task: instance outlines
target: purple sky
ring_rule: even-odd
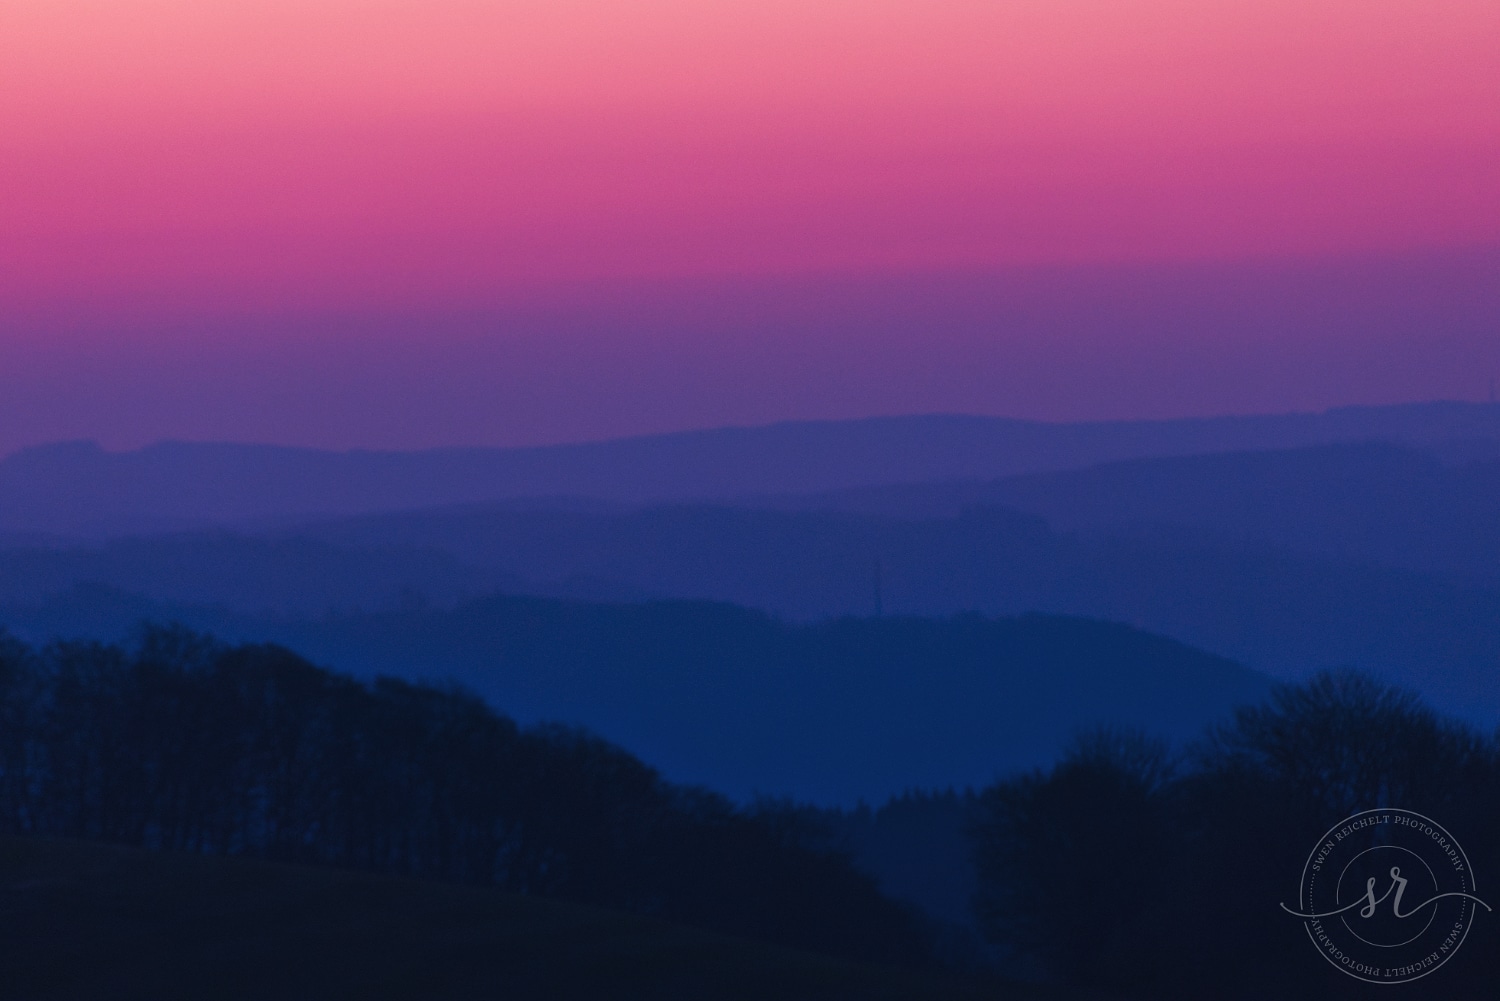
[[[1275,411],[1441,398],[1481,400],[1500,373],[1500,249],[1263,263],[1013,269],[993,273],[581,284],[458,308],[395,311],[241,310],[89,310],[79,307],[10,315],[0,328],[7,359],[0,376],[0,451],[65,438],[95,437],[111,447],[130,447],[161,438],[250,440],[334,447],[408,447],[545,443],[728,424],[914,412],[950,411],[1063,420]]]
[[[1059,419],[1208,414],[1485,395],[1500,366],[1500,3],[1477,0],[556,0],[7,0],[0,4],[0,449],[83,436],[120,448],[167,437],[381,447],[549,442],[736,423],[942,410]]]

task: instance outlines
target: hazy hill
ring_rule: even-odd
[[[524,589],[521,581],[467,562],[439,548],[413,548],[382,544],[352,547],[306,537],[265,539],[213,531],[111,540],[97,545],[46,548],[34,545],[0,549],[0,600],[21,601],[63,591],[82,583],[100,585],[162,601],[225,606],[239,611],[298,614],[354,607],[384,607],[417,600],[448,603],[501,589]]]
[[[181,1001],[249,999],[399,1001],[488,998],[600,1001],[695,999],[874,999],[1065,998],[1065,992],[993,982],[975,986],[933,975],[849,963],[595,908],[465,887],[246,860],[160,854],[93,844],[0,838],[0,979],[5,997],[17,1001]]]
[[[877,597],[887,610],[907,614],[945,614],[961,610],[1022,611],[1077,559],[1077,545],[1051,531],[1043,519],[998,508],[974,509],[955,517],[899,519],[836,511],[789,512],[707,505],[676,505],[598,514],[558,511],[510,511],[489,507],[383,515],[303,526],[281,539],[359,549],[382,544],[412,551],[436,551],[528,583],[600,580],[652,596],[702,598],[753,606],[795,619],[875,614]]]
[[[720,504],[614,507],[501,502],[346,517],[254,532],[182,532],[70,545],[0,542],[0,600],[33,598],[91,581],[160,600],[301,613],[335,608],[388,606],[403,596],[445,603],[498,590],[606,598],[691,597],[737,602],[800,618],[873,612],[878,560],[885,605],[908,614],[1027,610],[1113,539],[1131,541],[1137,550],[1229,551],[1231,563],[1267,556],[1301,559],[1313,579],[1354,566],[1413,571],[1453,584],[1500,584],[1500,461],[1446,465],[1424,450],[1370,443],[1143,460],[994,480],[911,484],[768,498],[736,507]]]
[[[349,516],[235,533],[219,530],[0,550],[0,619],[39,641],[54,635],[117,635],[145,616],[181,615],[228,634],[277,638],[348,670],[445,671],[469,678],[507,710],[572,718],[580,703],[560,698],[531,705],[522,689],[492,687],[492,638],[472,622],[472,599],[498,591],[599,601],[699,599],[733,603],[802,622],[841,616],[945,616],[971,610],[994,616],[1036,611],[1128,623],[1273,675],[1297,679],[1320,667],[1352,665],[1420,690],[1440,708],[1490,725],[1500,719],[1500,466],[1445,445],[1446,462],[1428,451],[1377,442],[1134,460],[1075,470],[840,490],[709,504],[638,505],[534,499]],[[622,742],[649,752],[650,714],[627,689],[648,688],[659,664],[618,662],[619,704],[587,709]],[[1387,419],[1471,417],[1488,409],[1428,407],[1372,412]],[[713,771],[740,789],[756,788],[758,772],[744,762],[718,762]],[[957,773],[935,764],[919,781],[946,784]],[[711,619],[683,624],[686,650]],[[411,638],[425,630],[438,640],[423,646]],[[664,650],[663,663],[688,655]]]
[[[1421,690],[1445,710],[1489,723],[1500,720],[1500,567],[1486,576],[1488,553],[1500,558],[1500,490],[1487,490],[1490,467],[1445,470],[1416,455],[1412,466],[1437,480],[1451,475],[1458,487],[1421,496],[1398,478],[1355,477],[1336,462],[1371,472],[1348,456],[1311,451],[1167,461],[1188,467],[1179,489],[1129,491],[1130,481],[1170,480],[1175,472],[1152,463],[1067,474],[1067,483],[1022,482],[1036,497],[1096,518],[1075,517],[1075,532],[1057,532],[1038,516],[1003,508],[968,508],[954,515],[896,517],[837,510],[775,511],[704,507],[653,508],[606,515],[472,510],[380,516],[304,528],[313,539],[357,548],[378,542],[445,551],[550,594],[590,586],[596,593],[721,600],[769,610],[794,619],[875,614],[877,599],[888,614],[943,615],[970,609],[998,615],[1041,610],[1132,623],[1281,677],[1298,678],[1325,667],[1356,666]],[[1283,473],[1305,465],[1310,479],[1324,469],[1348,487],[1322,493]],[[1112,507],[1112,480],[1124,480]]]
[[[938,415],[779,424],[753,428],[730,428],[537,448],[435,450],[416,452],[337,452],[238,444],[162,443],[131,452],[109,453],[86,441],[26,449],[0,460],[0,533],[92,534],[390,510],[512,498],[569,495],[622,502],[663,501],[835,490],[868,485],[950,479],[984,479],[1031,472],[1077,468],[1120,459],[1369,440],[1446,443],[1500,438],[1500,407],[1457,402],[1383,407],[1344,408],[1321,413],[1177,420],[1053,424],[997,418]]]
[[[1371,442],[1289,449],[1130,460],[1074,470],[979,481],[908,484],[766,499],[763,505],[783,510],[843,511],[912,518],[952,517],[972,507],[1000,505],[1044,517],[1054,529],[1100,535],[1174,532],[1178,541],[1262,542],[1307,554],[1323,555],[1474,580],[1500,581],[1500,461],[1444,459],[1430,450]]]
[[[555,593],[564,581],[588,581],[619,593],[728,600],[795,618],[874,613],[878,599],[886,611],[934,616],[972,608],[996,615],[1041,610],[1130,622],[1280,676],[1298,678],[1317,668],[1354,665],[1422,690],[1442,708],[1490,723],[1500,718],[1500,461],[1444,462],[1424,451],[1376,442],[1297,449],[1134,460],[1081,470],[984,481],[911,484],[761,500],[762,509],[681,506],[598,513],[500,510],[486,507],[369,516],[304,526],[306,537],[358,548],[381,543],[440,550]]]
[[[773,511],[683,505],[596,513],[480,507],[376,516],[315,525],[267,537],[203,534],[117,541],[59,552],[34,549],[0,552],[0,617],[33,636],[127,627],[158,602],[189,606],[221,605],[226,615],[297,619],[432,608],[439,611],[495,590],[593,600],[706,599],[760,608],[795,621],[876,614],[942,616],[971,609],[996,616],[1038,611],[1126,622],[1284,678],[1300,678],[1323,667],[1356,666],[1421,690],[1441,708],[1489,724],[1500,718],[1500,585],[1455,574],[1424,573],[1336,552],[1308,553],[1284,542],[1318,525],[1318,509],[1298,523],[1271,492],[1265,517],[1249,502],[1250,520],[1228,505],[1193,524],[1108,525],[1058,533],[1039,517],[999,508],[974,508],[952,517],[887,517],[838,511]],[[1445,518],[1423,518],[1420,505],[1409,511],[1410,531],[1392,532],[1393,546],[1471,537],[1478,564],[1495,530],[1477,513],[1464,530],[1452,505]],[[1249,465],[1301,460],[1266,454],[1244,458]],[[150,599],[137,610],[118,591]],[[1203,496],[1215,489],[1217,474],[1195,488]],[[108,585],[105,590],[68,590],[84,583]],[[1338,539],[1336,519],[1325,534],[1330,545]]]

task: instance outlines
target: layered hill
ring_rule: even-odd
[[[728,428],[548,447],[447,449],[415,452],[327,451],[254,445],[168,442],[125,453],[107,452],[87,441],[27,449],[0,460],[0,534],[92,535],[562,495],[634,503],[825,491],[881,484],[994,477],[1075,468],[1116,460],[1373,440],[1406,442],[1494,451],[1500,432],[1500,407],[1457,403],[1344,408],[1321,413],[1061,424],[953,414],[779,424],[749,428]]]
[[[0,618],[39,642],[53,635],[118,635],[157,605],[221,608],[223,615],[290,621],[428,609],[439,612],[494,593],[622,602],[681,598],[733,603],[801,623],[842,616],[946,616],[971,610],[995,617],[1035,611],[1125,622],[1291,680],[1324,668],[1353,666],[1420,690],[1441,708],[1489,725],[1500,713],[1500,462],[1443,460],[1429,451],[1371,443],[1142,460],[995,480],[914,484],[726,503],[610,507],[503,502],[329,519],[255,532],[199,531],[54,547],[0,548]]]
[[[977,506],[1001,506],[1043,517],[1054,529],[1093,535],[1175,535],[1182,540],[1272,545],[1311,556],[1338,558],[1480,582],[1500,582],[1500,460],[1479,452],[1368,442],[1298,448],[1131,460],[1079,469],[985,480],[915,483],[765,499],[762,505],[780,510],[838,511],[906,518],[952,517]]]

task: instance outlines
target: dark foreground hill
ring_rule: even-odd
[[[868,966],[712,934],[624,913],[494,891],[375,875],[229,859],[159,853],[79,842],[0,838],[0,993],[10,1001],[168,1001],[181,1000],[437,1001],[480,998],[610,1001],[614,999],[790,1001],[833,999],[1059,999],[1074,995],[993,982],[980,987],[917,972]]]

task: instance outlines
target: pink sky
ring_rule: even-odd
[[[1066,358],[1114,343],[1094,329],[1044,323],[1027,334],[974,320],[947,333],[919,322],[862,347],[846,312],[781,320],[803,338],[758,337],[692,299],[653,335],[621,342],[675,281],[795,283],[1015,271],[1026,267],[1194,267],[1198,262],[1387,260],[1500,244],[1500,6],[1489,0],[767,0],[9,0],[0,7],[0,344],[9,388],[59,393],[55,416],[0,410],[0,448],[67,433],[131,442],[158,436],[229,436],[353,445],[538,440],[782,416],[839,416],[919,407],[1074,416],[1159,412],[1165,394],[1190,410],[1467,394],[1461,380],[1492,361],[1478,333],[1464,333],[1442,376],[1403,382],[1393,374],[1290,391],[1270,377],[1187,398],[1156,377],[1108,402],[952,391],[968,373],[930,371],[909,385],[912,352],[930,346],[930,357],[1050,358],[1049,378],[1068,385]],[[699,382],[757,349],[833,360],[901,343],[891,370],[861,370],[862,392],[831,384],[770,405],[716,408],[690,394],[648,403],[627,376],[561,377],[620,351],[665,352],[664,369]],[[309,402],[290,426],[267,422],[255,406],[291,366],[315,364],[306,392],[366,380],[345,406],[367,410],[405,386],[419,434],[399,435]],[[546,390],[536,408],[480,408],[450,422],[420,408],[445,394],[442,370],[470,377],[477,357],[520,385],[529,364]],[[574,297],[568,349],[496,320],[481,335],[453,315],[512,315],[537,298]],[[161,396],[168,371],[177,379],[229,378],[242,420],[186,393],[177,404]],[[1160,356],[1224,365],[1200,324]],[[1464,287],[1467,331],[1500,314],[1481,280]],[[81,402],[103,394],[151,420],[107,421]],[[1329,351],[1358,349],[1347,305],[1330,320]],[[621,402],[590,421],[546,416],[590,406],[602,393]],[[118,375],[86,390],[67,378],[74,363]],[[427,359],[421,385],[402,383],[414,352]],[[774,398],[782,381],[770,376],[746,396]]]

